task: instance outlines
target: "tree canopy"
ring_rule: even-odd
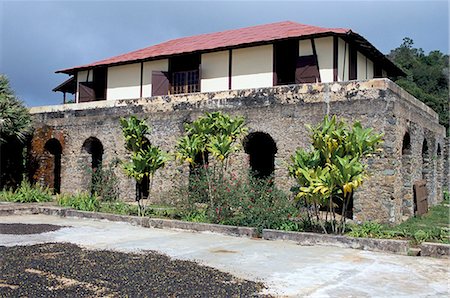
[[[7,142],[9,140],[16,140],[22,142],[24,142],[31,129],[31,118],[26,107],[24,105],[15,95],[9,84],[9,81],[6,75],[0,74],[0,144]]]
[[[446,127],[448,134],[449,128],[449,56],[437,50],[425,54],[423,49],[413,47],[414,43],[411,38],[405,37],[401,45],[397,48],[391,51],[388,57],[399,66],[400,66],[407,75],[406,77],[399,77],[394,79],[396,83],[418,99],[426,104],[439,114],[439,122]]]

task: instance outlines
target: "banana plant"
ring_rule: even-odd
[[[153,184],[154,175],[158,169],[163,168],[169,159],[169,154],[163,151],[157,146],[151,145],[145,136],[146,134],[150,133],[151,129],[143,119],[139,119],[134,116],[132,116],[127,119],[123,118],[120,119],[120,123],[125,141],[125,146],[131,153],[131,162],[123,162],[122,166],[127,176],[135,179],[138,185],[142,185],[143,180],[146,176],[149,179],[148,192],[150,196]],[[145,204],[142,197],[142,193],[138,191],[136,196],[136,200],[139,206],[138,210],[139,214],[143,216],[145,213]]]
[[[208,183],[208,193],[211,210],[214,210],[214,198],[212,190],[212,179],[222,179],[227,167],[229,157],[234,152],[238,150],[238,140],[248,131],[244,126],[244,117],[231,117],[230,115],[220,112],[214,112],[210,113],[206,113],[191,123],[185,125],[185,135],[179,139],[176,148],[176,153],[177,159],[183,162],[188,162],[191,167],[196,167],[205,165],[207,154],[215,158],[220,166],[219,176],[216,178],[216,166],[212,167],[212,170],[206,167],[205,171],[203,172]],[[198,155],[202,156],[202,164],[195,164],[199,162]]]
[[[316,210],[321,207],[327,207],[325,219],[328,219],[328,213],[331,213],[331,225],[334,233],[345,233],[346,213],[354,192],[362,183],[364,179],[365,167],[362,163],[361,159],[381,150],[382,134],[375,134],[371,128],[363,128],[359,122],[355,122],[350,129],[344,121],[340,121],[334,116],[330,119],[327,115],[321,123],[316,126],[309,126],[312,148],[308,150],[298,149],[291,157],[291,162],[288,167],[289,175],[295,179],[297,184],[293,189],[296,193],[296,199],[304,201],[311,209]],[[337,225],[335,209],[338,205],[342,207],[341,221]],[[317,221],[323,226],[318,216],[316,216]]]

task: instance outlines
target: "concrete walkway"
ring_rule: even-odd
[[[340,297],[448,297],[450,293],[450,260],[392,255],[366,251],[319,246],[299,246],[292,242],[284,241],[271,241],[233,237],[209,233],[195,233],[183,231],[153,229],[138,227],[125,223],[69,218],[41,215],[13,215],[0,217],[0,223],[41,223],[67,226],[57,231],[30,235],[8,235],[0,234],[0,244],[5,246],[26,245],[48,242],[70,242],[87,248],[115,250],[126,252],[139,252],[143,250],[152,250],[160,252],[177,259],[190,260],[230,273],[236,276],[265,283],[268,288],[268,293],[281,296]]]

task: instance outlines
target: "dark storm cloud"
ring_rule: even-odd
[[[378,48],[385,53],[401,44],[403,37],[407,36],[413,38],[417,47],[422,47],[426,52],[437,49],[448,53],[448,1],[414,1],[379,2],[369,1],[325,2],[321,1],[311,2],[298,1],[292,2],[230,2],[152,2],[140,1],[136,2],[86,1],[69,2],[65,1],[32,1],[24,2],[2,1],[0,5],[0,72],[8,75],[17,94],[30,106],[60,103],[62,96],[50,90],[69,77],[62,74],[54,74],[56,70],[88,63],[171,39],[186,36],[286,20],[327,27],[343,27],[350,28],[364,36]]]

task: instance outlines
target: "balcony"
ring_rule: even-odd
[[[172,73],[170,90],[169,93],[172,94],[180,94],[189,93],[200,92],[200,77],[199,70],[191,70],[189,71],[180,71]]]

